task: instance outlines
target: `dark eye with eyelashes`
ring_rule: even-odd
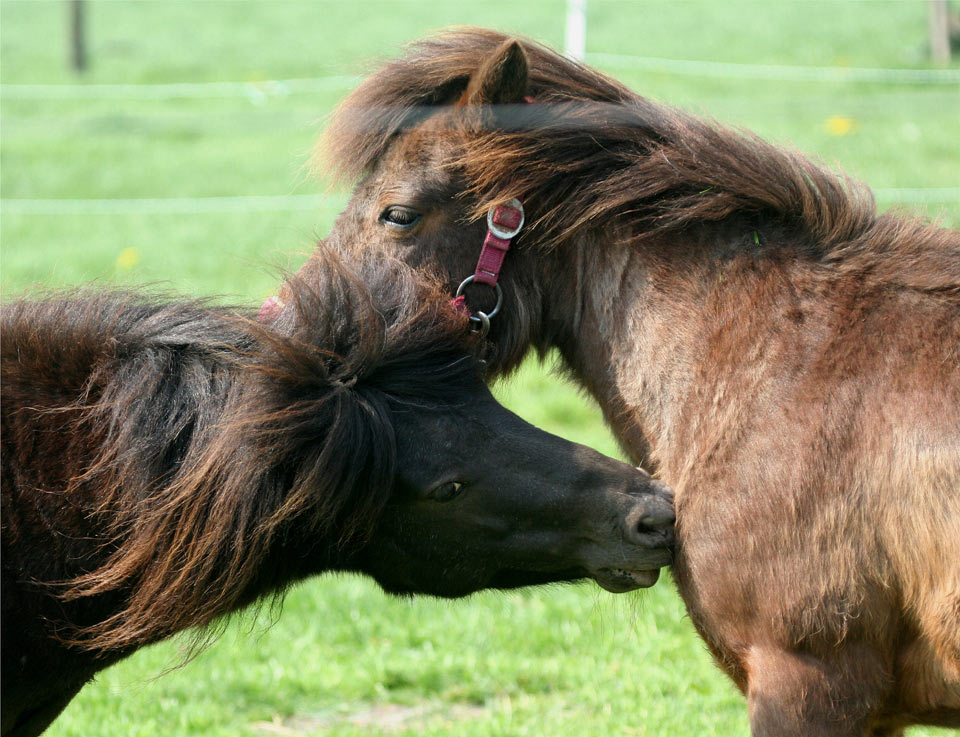
[[[393,205],[386,208],[381,214],[379,218],[380,222],[390,226],[404,228],[412,226],[418,222],[421,217],[421,213],[409,207]]]
[[[464,488],[464,484],[456,481],[451,481],[440,485],[431,490],[428,495],[430,499],[439,502],[449,502],[459,496]]]

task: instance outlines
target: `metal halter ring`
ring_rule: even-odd
[[[485,313],[479,310],[475,315],[471,315],[469,319],[472,325],[470,331],[479,334],[479,338],[483,338],[488,334],[490,327],[490,323],[489,316]],[[476,327],[472,326],[478,324]]]
[[[478,311],[478,314],[484,314],[486,318],[493,318],[500,311],[503,301],[503,293],[499,284],[495,284],[491,286],[495,291],[497,299],[494,308],[488,313],[483,313]],[[475,280],[475,275],[470,275],[461,282],[456,291],[454,299],[461,296],[466,286]]]
[[[496,315],[500,311],[503,301],[503,293],[499,284],[491,285],[495,291],[497,300],[493,310],[489,313],[478,311],[470,316],[470,321],[475,324],[480,323],[476,329],[471,328],[472,331],[480,334],[480,337],[485,337],[489,331],[490,325],[490,319]],[[454,299],[459,298],[462,294],[466,286],[475,280],[475,275],[470,275],[461,282],[456,291]]]
[[[499,238],[508,241],[517,235],[523,227],[525,220],[525,215],[523,207],[519,199],[514,198],[503,204],[503,206],[516,210],[520,213],[520,221],[514,229],[510,230],[504,230],[493,221],[494,215],[497,208],[492,206],[487,213],[487,223],[489,231]]]

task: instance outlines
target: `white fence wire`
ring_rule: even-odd
[[[960,94],[960,69],[887,69],[881,68],[766,65],[625,55],[593,52],[585,52],[585,61],[595,64],[612,67],[638,69],[646,71],[718,78],[805,82],[838,82],[925,85],[956,85]],[[224,98],[235,97],[255,99],[351,89],[359,82],[360,77],[345,75],[250,82],[216,82],[141,84],[0,84],[0,99],[15,100],[102,100],[121,99],[158,100],[192,98]]]
[[[143,84],[74,84],[68,85],[46,84],[0,84],[0,99],[45,101],[66,100],[109,100],[124,99],[147,100],[167,100],[189,98],[229,98],[236,97],[257,100],[288,95],[343,90],[349,90],[360,81],[361,77],[341,75],[332,76],[251,82],[211,82]]]
[[[741,63],[674,59],[589,52],[585,56],[586,61],[596,64],[649,71],[717,78],[807,82],[843,82],[930,85],[957,85],[960,94],[960,69],[893,69],[879,68],[765,65]]]
[[[217,213],[302,211],[319,209],[326,199],[323,195],[304,194],[300,195],[276,195],[191,197],[118,199],[0,199],[0,212],[13,214],[34,215],[109,215],[132,214],[194,214]]]

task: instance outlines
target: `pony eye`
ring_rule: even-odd
[[[420,218],[421,214],[412,208],[401,206],[389,206],[380,214],[380,221],[391,226],[404,227],[409,227],[415,224]]]
[[[442,484],[435,488],[429,493],[429,497],[435,501],[440,502],[448,502],[459,496],[464,486],[461,482],[452,481]]]

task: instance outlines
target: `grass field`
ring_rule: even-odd
[[[302,165],[326,115],[375,58],[389,56],[405,41],[450,24],[481,24],[526,34],[556,46],[563,44],[562,0],[294,2],[88,2],[89,70],[80,78],[67,69],[66,3],[0,0],[0,79],[5,87],[0,112],[0,290],[5,298],[26,289],[82,283],[158,284],[175,292],[228,295],[255,305],[276,287],[276,268],[296,266],[347,198],[306,177]],[[742,699],[709,660],[667,578],[649,592],[617,597],[589,585],[551,587],[508,594],[481,594],[462,602],[388,600],[366,580],[328,577],[301,586],[289,596],[279,619],[264,613],[234,621],[221,639],[188,665],[156,678],[181,660],[177,642],[155,645],[106,672],[74,701],[49,735],[368,735],[389,732],[401,735],[745,735],[748,727]],[[678,104],[804,150],[879,188],[954,188],[960,185],[960,91],[957,86],[771,81],[644,72],[613,62],[598,65],[651,97]],[[776,65],[923,68],[926,63],[926,4],[920,0],[872,2],[589,0],[588,52]],[[532,363],[498,394],[516,411],[542,427],[615,455],[617,449],[591,403]],[[249,90],[172,99],[117,98],[49,99],[9,85],[222,82],[250,82]],[[288,209],[255,209],[193,198],[317,194],[315,207],[292,199]],[[282,94],[260,81],[329,76],[324,90]],[[960,202],[922,205],[924,213],[960,227]],[[64,212],[90,203],[36,204],[35,200],[117,200],[102,213]],[[944,735],[947,731],[917,729],[911,735]]]

